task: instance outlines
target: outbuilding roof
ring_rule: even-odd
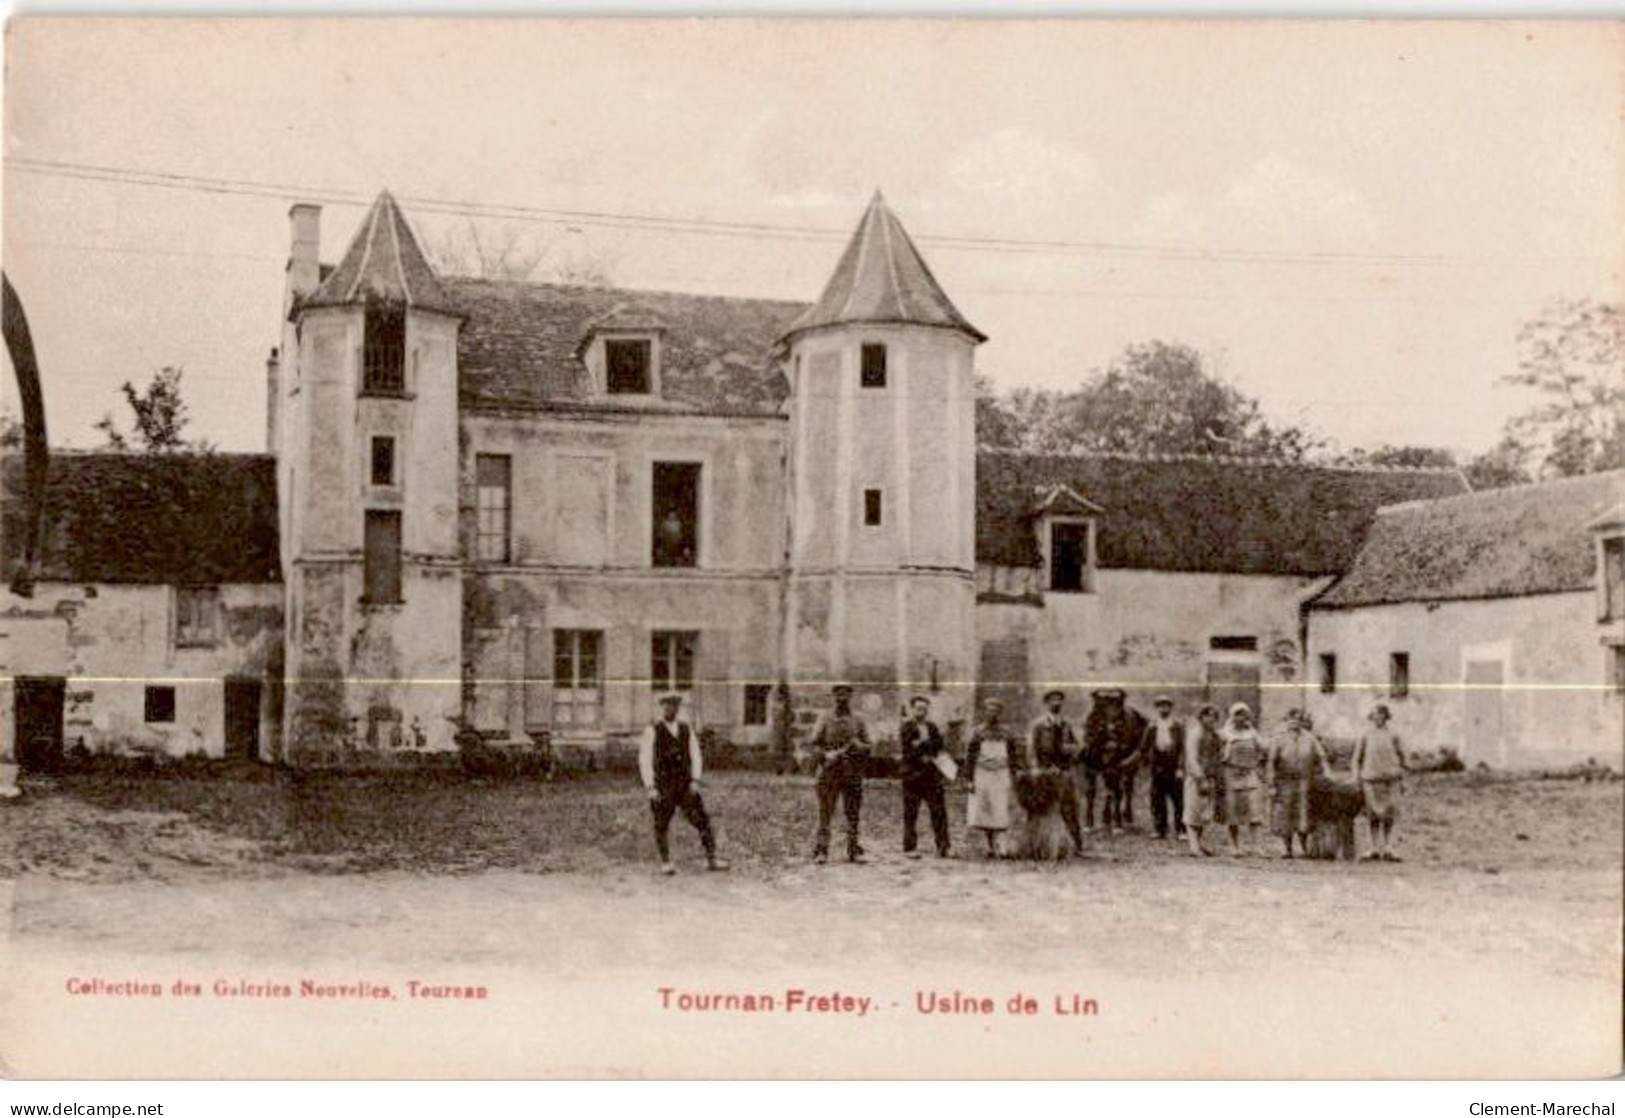
[[[1341,573],[1350,566],[1379,507],[1395,502],[1464,492],[1467,486],[1459,471],[1340,468],[1271,461],[1191,456],[1049,455],[983,450],[977,460],[976,554],[979,562],[1005,566],[1040,566],[1036,525],[1043,493],[1061,485],[1102,510],[1096,519],[1097,562],[1101,567],[1171,571],[1318,576]]]
[[[187,584],[267,583],[280,581],[276,468],[273,456],[213,453],[83,453],[52,451],[49,464],[42,542],[33,576],[38,580],[101,583]],[[22,462],[17,456],[0,459],[0,484],[4,492],[2,553],[7,580],[23,554]]]
[[[1313,603],[1318,608],[1341,608],[1390,603],[1489,598],[1584,590],[1595,585],[1594,525],[1625,496],[1625,469],[1528,485],[1475,492],[1445,499],[1415,502],[1382,509],[1349,571]]]

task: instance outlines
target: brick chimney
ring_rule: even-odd
[[[266,451],[273,456],[279,454],[280,365],[278,348],[272,347],[266,362],[267,404]]]
[[[321,206],[309,203],[296,203],[289,210],[290,230],[290,252],[287,265],[285,311],[291,308],[294,299],[314,292],[320,281],[320,224]]]

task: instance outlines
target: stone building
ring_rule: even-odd
[[[280,739],[283,668],[283,592],[278,561],[274,461],[263,455],[58,454],[51,459],[44,523],[31,597],[0,590],[0,749],[27,767],[51,767],[67,751],[259,757],[275,756]],[[4,564],[7,583],[21,554],[20,460],[3,462]]]
[[[161,678],[196,678],[188,694],[220,694],[180,733],[133,736],[172,753],[241,749],[245,679],[261,680],[258,756],[297,764],[394,765],[454,751],[460,731],[515,749],[541,741],[600,752],[629,746],[664,689],[685,694],[687,716],[722,740],[757,747],[804,730],[836,680],[850,681],[884,736],[908,692],[930,693],[943,722],[963,726],[980,692],[1003,694],[1019,720],[1052,683],[1074,689],[1077,718],[1087,689],[1123,685],[1139,705],[1155,690],[1255,703],[1269,721],[1302,698],[1309,603],[1352,565],[1379,507],[1463,493],[1455,471],[1355,470],[1219,459],[1015,455],[976,448],[974,352],[984,336],[957,311],[886,201],[873,197],[817,300],[803,303],[442,276],[428,262],[404,214],[386,191],[373,204],[335,265],[322,264],[319,208],[294,205],[281,341],[268,364],[267,455],[196,459],[197,481],[254,522],[251,550],[227,546],[242,535],[181,503],[160,507],[153,521],[198,544],[197,556],[155,549],[130,566],[75,570],[59,593],[144,596],[149,620],[108,629],[101,655],[127,643],[110,669],[81,652],[50,658],[13,638],[6,671],[61,682],[106,671],[144,696]],[[161,638],[199,591],[214,594],[223,634],[208,656]],[[74,646],[53,591],[5,607],[11,635],[44,624],[64,650]],[[73,519],[85,486],[53,480],[52,517]],[[93,488],[139,482],[145,460],[124,455]],[[128,713],[104,718],[108,748],[133,724]]]
[[[638,732],[659,689],[683,690],[691,719],[736,744],[765,744],[779,718],[805,725],[835,679],[857,684],[861,710],[889,719],[906,691],[928,691],[948,723],[967,719],[979,679],[1002,686],[1020,707],[1035,679],[1231,689],[1255,697],[1298,677],[1302,602],[1345,566],[1378,505],[1462,489],[1455,473],[1324,470],[1204,461],[1019,461],[975,449],[974,349],[985,337],[957,311],[891,209],[877,193],[813,304],[445,277],[435,274],[393,198],[381,194],[335,268],[319,263],[318,211],[295,206],[282,357],[271,368],[288,606],[287,755],[319,761],[448,748],[460,724],[498,742],[551,741],[599,750]],[[1054,581],[1067,562],[1080,585]]]
[[[1376,701],[1387,703],[1401,732],[1416,746],[1455,748],[1469,764],[1512,766],[1570,763],[1590,757],[1617,767],[1625,756],[1625,492],[1625,469],[1538,484],[1403,504],[1381,510],[1353,564],[1337,583],[1310,603],[1308,659],[1313,675],[1309,706],[1332,732],[1353,736]]]

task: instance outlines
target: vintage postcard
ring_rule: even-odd
[[[1595,1077],[1619,1073],[1625,720],[1625,293],[1621,292],[1623,31],[1610,23],[18,18],[5,37],[3,555],[0,666],[0,1072],[41,1078],[1272,1078]]]

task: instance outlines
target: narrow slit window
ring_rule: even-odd
[[[1393,652],[1390,657],[1390,680],[1389,693],[1391,698],[1403,698],[1408,695],[1410,683],[1410,661],[1408,652]]]
[[[1337,691],[1337,658],[1335,654],[1329,653],[1322,653],[1319,657],[1320,676],[1319,681],[1320,692],[1329,694]]]
[[[881,489],[871,489],[864,490],[864,525],[869,526],[880,526],[883,522],[883,501]]]
[[[884,388],[887,383],[887,348],[884,344],[868,343],[861,347],[861,385],[865,388]]]
[[[371,484],[378,486],[390,486],[394,485],[395,467],[395,439],[390,436],[374,436],[371,441]]]

